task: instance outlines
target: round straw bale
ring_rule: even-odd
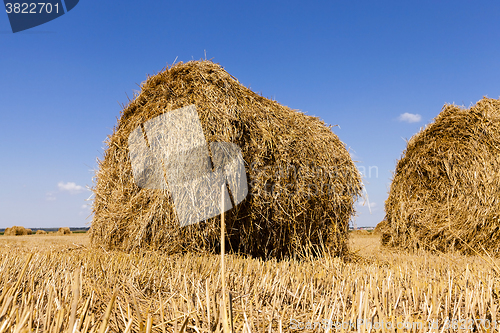
[[[245,200],[225,213],[227,240],[226,248],[235,252],[262,257],[282,257],[324,248],[336,256],[347,252],[348,224],[354,213],[354,202],[360,194],[360,176],[345,146],[325,123],[316,118],[291,109],[258,95],[242,85],[221,67],[209,61],[191,61],[187,63],[179,63],[147,79],[141,86],[141,91],[123,110],[117,125],[107,140],[107,148],[98,169],[94,188],[93,217],[90,233],[92,243],[107,248],[115,248],[128,251],[145,247],[171,253],[186,251],[201,251],[218,252],[220,247],[220,215],[180,228],[171,194],[167,189],[141,189],[134,180],[128,144],[131,133],[153,118],[191,105],[195,106],[207,144],[214,142],[225,142],[235,144],[241,149],[249,190]]]
[[[47,232],[43,230],[40,229],[36,231],[36,234],[39,235],[43,235],[47,234]]]
[[[354,235],[362,236],[364,235],[368,235],[372,234],[368,231],[363,229],[355,229],[357,230],[352,230],[352,232],[350,232]]]
[[[385,205],[386,215],[382,230],[384,244],[414,250],[420,248],[435,251],[456,251],[467,254],[483,253],[483,248],[493,254],[499,255],[500,249],[500,100],[485,98],[467,110],[454,105],[445,105],[433,122],[410,139],[402,157],[397,164],[389,195]]]
[[[57,235],[67,235],[72,234],[72,230],[71,232],[70,228],[66,227],[61,227],[63,228],[59,228],[57,232]]]
[[[33,230],[25,228],[21,226],[13,226],[13,227],[5,229],[4,234],[6,236],[12,236],[27,235],[31,235]]]

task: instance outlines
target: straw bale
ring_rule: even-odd
[[[40,229],[36,231],[36,234],[39,235],[43,235],[47,234],[47,232],[43,230]]]
[[[243,157],[249,192],[244,201],[226,213],[227,249],[244,254],[263,257],[278,257],[291,256],[326,246],[333,255],[341,255],[347,252],[348,223],[354,214],[354,202],[360,194],[360,176],[345,146],[325,123],[315,117],[306,115],[258,95],[242,85],[221,67],[209,61],[193,61],[177,64],[147,79],[141,86],[141,90],[123,110],[117,125],[107,140],[107,148],[99,166],[94,187],[93,218],[90,230],[91,242],[96,245],[128,251],[146,247],[170,253],[189,251],[217,252],[220,247],[220,216],[180,228],[168,189],[141,189],[134,181],[127,140],[131,132],[148,121],[162,114],[192,105],[196,108],[207,143],[226,142],[239,146]]]
[[[382,221],[376,225],[376,226],[373,231],[374,234],[378,234],[378,235],[383,233],[383,229],[385,225],[384,219],[383,221]]]
[[[484,98],[468,109],[446,104],[433,122],[410,139],[402,157],[397,164],[389,195],[385,205],[386,216],[382,226],[384,236],[383,244],[413,250],[421,248],[433,251],[456,251],[467,254],[483,253],[483,248],[497,257],[500,253],[500,100]]]
[[[355,229],[357,230],[352,230],[352,232],[351,233],[355,235],[370,235],[370,232],[366,230],[362,229]]]
[[[6,236],[12,236],[27,235],[31,235],[33,230],[25,228],[21,226],[13,226],[13,227],[5,229],[4,234]]]
[[[56,234],[59,235],[67,235],[72,234],[72,230],[71,232],[70,228],[66,227],[61,227],[63,228],[59,228]]]

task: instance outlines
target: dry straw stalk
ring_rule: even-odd
[[[368,332],[369,324],[357,326],[358,319],[368,322],[412,323],[412,329],[397,331],[426,332],[450,332],[455,330],[444,327],[462,323],[472,327],[469,331],[483,332],[488,327],[498,326],[500,283],[499,274],[488,264],[478,258],[449,254],[434,255],[422,251],[414,255],[378,249],[379,237],[354,236],[353,248],[371,247],[372,251],[360,253],[366,258],[358,262],[346,262],[341,258],[327,256],[310,260],[263,260],[226,255],[226,288],[233,296],[234,332],[326,332],[327,328],[314,328],[313,324],[330,320],[336,325],[330,332],[341,332],[343,323],[346,331]],[[77,235],[68,240],[62,237],[57,245],[46,241],[46,236],[33,236],[34,240],[23,246],[23,238],[0,237],[0,329],[4,327],[3,332],[69,332],[75,328],[82,333],[97,332],[104,327],[107,332],[146,332],[150,326],[153,333],[204,332],[223,332],[220,303],[222,286],[219,276],[220,256],[187,254],[168,256],[158,252],[127,253],[75,246],[74,242],[86,242],[82,236]],[[438,320],[438,330],[430,330],[428,324],[434,320]],[[69,327],[74,315],[75,326]]]

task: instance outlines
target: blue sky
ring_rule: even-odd
[[[311,1],[307,2],[291,1],[128,1],[113,2],[82,0],[73,10],[55,20],[29,30],[12,34],[6,13],[0,15],[0,110],[2,129],[0,133],[0,228],[18,225],[33,227],[84,226],[90,221],[87,201],[97,158],[102,157],[104,140],[116,123],[121,107],[145,79],[175,61],[197,60],[205,57],[219,63],[243,84],[282,104],[322,118],[327,124],[340,125],[333,130],[350,149],[359,167],[366,170],[365,184],[372,207],[370,215],[367,205],[358,207],[357,226],[375,226],[384,216],[383,207],[395,165],[409,138],[438,114],[445,102],[469,106],[485,96],[500,98],[500,1]]]

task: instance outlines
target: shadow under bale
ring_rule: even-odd
[[[388,198],[385,205],[386,217],[377,228],[382,231],[385,245],[415,250],[419,248],[440,251],[456,251],[466,254],[484,254],[484,249],[497,257],[500,253],[500,100],[485,98],[467,110],[454,105],[446,105],[433,123],[411,138],[402,157],[398,162]]]
[[[187,251],[218,252],[220,247],[220,215],[215,216],[200,222],[181,227],[172,195],[174,191],[167,174],[173,170],[178,173],[193,166],[180,161],[178,166],[154,153],[155,141],[149,136],[148,127],[161,116],[169,118],[171,112],[182,115],[183,110],[196,110],[205,142],[197,148],[209,151],[212,162],[217,165],[212,143],[229,143],[240,148],[243,159],[244,171],[248,184],[248,194],[242,202],[226,212],[227,249],[252,256],[281,258],[326,249],[335,255],[347,254],[348,223],[354,214],[354,203],[361,191],[360,176],[345,146],[325,123],[315,117],[306,115],[258,95],[242,85],[221,67],[209,61],[192,61],[177,64],[147,79],[141,86],[141,91],[122,111],[117,126],[107,140],[107,148],[96,175],[96,183],[94,187],[93,218],[90,233],[92,243],[110,249],[132,250],[146,248],[172,253]],[[140,143],[152,151],[149,163],[156,163],[157,168],[147,169],[135,179],[131,159],[138,159],[129,147],[132,141]],[[159,188],[154,188],[150,180],[164,178],[166,173],[168,181],[160,180]],[[203,168],[211,165],[210,160],[202,160]],[[235,194],[230,187],[229,192],[234,200]]]

